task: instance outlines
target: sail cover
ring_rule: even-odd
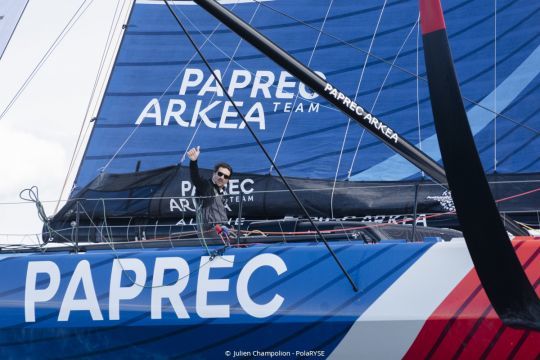
[[[162,1],[138,0],[134,6],[76,181],[76,189],[81,189],[101,173],[131,173],[140,165],[140,171],[177,164],[188,165],[183,155],[189,147],[201,146],[200,168],[210,169],[218,161],[229,161],[237,174],[276,175],[229,102]],[[221,2],[281,47],[327,79],[437,161],[440,157],[433,124],[418,28],[418,8],[405,1],[286,0],[262,1],[231,1]],[[327,182],[331,186],[342,181],[408,181],[422,179],[423,174],[264,56],[192,2],[172,2],[175,11],[207,58],[246,118],[286,176]],[[492,175],[508,174],[521,182],[530,180],[528,191],[538,184],[531,174],[540,172],[540,117],[537,110],[540,80],[540,26],[538,20],[540,4],[527,1],[486,1],[449,0],[444,5],[449,37],[468,115],[485,170]],[[380,195],[399,198],[399,193],[388,191]]]
[[[1,58],[9,41],[28,2],[28,0],[3,0],[0,4],[0,58]]]

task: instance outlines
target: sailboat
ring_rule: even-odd
[[[52,219],[45,219],[43,245],[30,251],[11,249],[0,254],[0,267],[7,276],[0,288],[2,318],[0,352],[10,356],[35,356],[56,349],[50,356],[67,358],[128,356],[195,358],[251,357],[477,357],[500,356],[535,358],[539,352],[538,256],[540,243],[531,236],[516,237],[510,242],[499,213],[490,192],[481,164],[493,164],[491,184],[495,199],[513,201],[506,215],[530,223],[538,162],[529,157],[518,164],[492,157],[496,146],[521,149],[537,140],[516,135],[526,126],[534,129],[534,123],[515,122],[534,105],[526,101],[537,80],[530,66],[535,63],[534,41],[520,46],[511,35],[498,37],[499,47],[512,46],[521,64],[511,66],[502,60],[498,71],[508,76],[495,88],[504,94],[504,102],[492,108],[484,71],[468,64],[463,75],[470,80],[473,105],[466,115],[453,70],[444,19],[439,1],[421,1],[422,36],[429,89],[422,73],[409,71],[419,53],[410,41],[420,28],[417,8],[405,2],[363,4],[332,2],[315,6],[309,1],[227,1],[163,2],[140,0],[134,4],[114,68],[68,203]],[[182,153],[196,144],[202,147],[200,165],[209,174],[216,159],[232,162],[236,174],[227,191],[231,227],[238,235],[228,246],[197,233],[195,194]],[[478,27],[486,14],[458,1],[445,11],[459,19],[465,13],[472,18],[448,38],[459,43],[456,65],[459,73],[470,55],[458,36]],[[406,24],[379,29],[385,40],[379,53],[373,37],[357,33],[367,21],[378,28],[382,10],[392,12]],[[457,211],[461,233],[421,227],[427,216],[444,214],[453,222]],[[361,93],[374,96],[370,110],[358,98],[359,76],[383,79],[385,93],[368,88]],[[513,14],[521,25],[533,14],[527,6],[509,3],[499,9]],[[382,230],[394,227],[412,238],[398,239],[389,233],[375,235],[370,220]],[[361,41],[370,42],[365,72],[357,63]],[[497,117],[504,131],[493,138],[489,125]],[[464,36],[476,50],[484,48],[484,38]],[[410,104],[410,84],[418,86],[419,99]],[[307,71],[308,78],[293,79],[294,68]],[[332,103],[351,110],[346,116],[332,109]],[[419,121],[411,127],[400,121],[408,116]],[[262,56],[262,47],[283,54]],[[502,113],[518,101],[515,115]],[[292,64],[291,69],[283,70],[272,62]],[[408,134],[422,144],[416,147],[406,140]],[[478,158],[473,135],[482,143]],[[204,57],[197,58],[189,38]],[[269,159],[256,147],[258,138]],[[355,124],[361,116],[367,131]],[[434,112],[421,106],[430,100]],[[402,58],[386,54],[397,49]],[[244,40],[220,24],[239,32]],[[275,41],[264,46],[264,36]],[[436,121],[422,125],[426,117]],[[440,152],[433,145],[438,137]]]

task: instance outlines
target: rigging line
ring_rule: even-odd
[[[129,141],[142,124],[142,120],[130,133],[126,138],[123,143],[119,146],[117,150],[109,160],[100,170],[101,172],[105,171],[116,157]],[[166,93],[171,87],[179,77],[186,69],[190,65],[192,60],[197,56],[196,51],[177,74],[175,78],[171,81],[165,90],[160,95],[157,100],[160,101]],[[205,40],[201,46],[201,48],[205,46],[207,42],[215,46],[211,41],[210,38],[217,30],[221,25],[219,22],[217,25],[209,35],[208,37],[204,36]],[[233,8],[237,5],[234,3]]]
[[[213,47],[236,65],[245,70],[249,72],[250,74],[255,76],[255,79],[260,79],[257,74],[252,71],[244,66],[228,54],[209,38],[187,17],[185,18],[203,38],[208,39],[208,41]],[[331,111],[341,112],[333,106],[324,105],[323,103],[316,102],[310,99],[300,96],[303,100],[309,102],[313,104],[319,104],[319,106]],[[277,88],[277,84],[276,86],[273,82],[272,84],[268,85],[273,88]]]
[[[244,116],[231,97],[227,92],[225,87],[219,78],[215,76],[212,68],[196,44],[187,30],[181,22],[177,15],[169,4],[168,0],[163,0],[173,16],[186,35],[192,45],[196,50],[200,57],[214,77],[219,86],[223,89],[226,96],[239,115],[248,130],[256,141],[266,157],[271,162],[279,176],[311,224],[314,228],[338,266],[346,277],[356,293],[358,288],[349,274],[340,261],[335,253],[329,245],[327,241],[314,222],[300,200],[273,161],[271,157],[250,125],[246,120]]]
[[[540,130],[532,128],[502,113],[494,113],[494,110],[472,99],[462,95],[462,98],[468,102],[485,110],[499,117],[509,121],[517,125],[537,134],[540,134]],[[361,52],[362,52],[375,59],[390,66],[392,66],[390,61],[385,59],[382,57],[367,51],[351,43],[325,31],[322,30],[323,34],[341,43]],[[316,27],[300,19],[286,13],[258,0],[251,0],[279,14],[297,22],[316,31],[320,31]],[[409,75],[414,78],[419,79],[427,83],[427,79],[414,73],[411,71],[398,65],[394,65],[395,68],[404,73]]]
[[[84,130],[88,115],[90,111],[90,108],[94,98],[97,86],[102,73],[106,57],[110,49],[114,31],[115,24],[119,21],[124,8],[125,2],[124,0],[118,0],[110,26],[109,31],[100,62],[92,90],[78,135],[67,172],[62,188],[59,195],[59,198],[55,207],[54,212],[55,214],[57,212],[61,202],[61,198],[66,188],[70,176],[73,170],[75,163],[75,161],[82,147],[81,141],[87,135],[88,127]],[[120,10],[118,9],[121,1],[123,4]],[[116,19],[118,15],[118,20]]]
[[[381,9],[377,23],[370,44],[368,51],[366,52],[366,56],[362,70],[359,82],[356,89],[354,100],[356,101],[359,91],[360,86],[363,79],[363,77],[372,48],[375,38],[377,32],[382,18],[383,13],[387,3],[387,1],[385,0]],[[352,159],[350,168],[348,173],[350,177],[358,152],[359,147],[362,139],[363,139],[366,130],[365,127],[362,131],[358,144]],[[337,174],[339,167],[336,171],[336,175],[334,181],[334,186],[337,179]],[[346,130],[345,137],[343,143],[342,150],[346,140],[347,134]],[[348,118],[348,125],[352,119]],[[332,195],[332,203],[333,201],[333,193]],[[346,127],[348,131],[349,126]],[[340,159],[341,161],[341,154]]]
[[[420,18],[419,16],[409,31],[407,35],[393,59],[392,64],[393,65],[395,64],[412,33],[419,23]],[[375,99],[370,110],[372,114],[384,87],[389,76],[394,66],[390,66],[387,71],[384,79],[379,89]],[[349,174],[349,178],[352,173],[353,169],[365,131],[364,129],[356,147],[348,174]],[[419,101],[417,95],[417,106],[419,106]]]
[[[369,48],[366,54],[359,81],[355,93],[354,100],[356,103],[359,91],[363,78],[369,57],[374,43],[385,8],[386,8],[387,0],[384,0],[375,28],[373,35],[370,42]],[[350,127],[351,119],[349,118],[346,120],[348,121],[341,148],[335,175],[334,180],[333,188],[330,201],[332,218],[333,216],[333,209],[334,191],[336,183],[346,141],[348,135],[348,131]],[[357,151],[356,151],[353,158],[353,162],[351,165],[351,169],[348,173],[352,173],[352,167],[354,164],[354,160],[356,157]],[[362,140],[365,129],[363,129],[361,137]]]
[[[191,138],[181,158],[180,163],[183,163],[188,151],[192,145],[195,138],[202,123],[203,122],[199,121]],[[236,47],[232,54],[224,71],[223,76],[227,73],[243,41],[244,40],[240,38]],[[201,33],[201,31],[190,21],[188,16],[176,5],[175,8],[197,29],[197,31]],[[258,4],[251,17],[249,21],[250,25],[254,19],[260,7],[260,4]],[[211,103],[217,94],[215,91],[214,93],[209,101]],[[233,10],[238,3],[238,0],[233,6],[232,8]],[[218,22],[216,29],[222,24]],[[196,52],[193,56],[193,59],[196,55]]]
[[[95,0],[91,0],[82,11],[80,10],[84,7],[88,0],[84,0],[79,7],[75,13],[70,19],[63,29],[43,56],[26,79],[0,115],[0,120],[2,120],[12,107],[38,72],[67,34],[80,18],[83,15],[93,2]]]
[[[497,111],[497,53],[497,0],[494,0],[494,107],[493,112],[494,110],[495,115]],[[492,171],[497,172],[497,116],[496,114],[494,117],[494,155],[494,170]]]
[[[284,128],[279,142],[275,153],[273,159],[274,163],[276,160],[279,152],[289,124],[291,119],[294,112],[295,107],[298,100],[300,91],[300,86],[296,92],[295,90],[295,98],[291,109],[292,109],[289,113],[286,123]],[[333,4],[333,0],[331,0],[326,12],[326,13],[319,31],[313,48],[310,55],[307,65],[308,67],[310,66],[321,37],[322,33],[321,32],[325,25],[329,14]],[[269,174],[271,175],[273,168],[272,165],[269,170]]]
[[[340,190],[353,190],[376,189],[393,188],[391,189],[402,188],[407,188],[412,185],[404,183],[406,184],[376,185],[370,184],[362,187],[352,186],[341,187]],[[153,199],[157,200],[170,199],[170,197],[117,197],[115,198],[107,198],[107,201],[132,200],[146,200]],[[540,183],[540,180],[518,180],[516,181],[489,181],[489,185],[504,184],[523,184]],[[315,188],[309,188],[297,189],[296,193],[313,191],[316,192],[331,190],[331,187],[317,187]],[[270,194],[274,193],[287,192],[288,190],[285,189],[281,190],[267,190],[253,191],[252,194]],[[101,198],[74,198],[70,199],[62,199],[62,201],[67,201],[69,200],[74,201],[101,201]],[[0,206],[5,205],[25,205],[29,203],[26,201],[11,201],[9,202],[0,202]],[[537,188],[532,191],[528,191],[524,193],[520,193],[519,196],[534,192],[540,191],[540,188]],[[189,199],[196,199],[207,198],[206,196],[190,196]],[[49,203],[56,202],[56,200],[40,200],[41,203]],[[422,186],[439,186],[438,184],[428,183],[423,183]]]
[[[122,30],[124,30],[124,34],[116,38],[116,42],[113,48],[117,50],[117,54],[121,45],[120,42],[122,41],[123,37],[128,30],[128,23],[130,19],[131,13],[132,12],[128,12],[126,22],[122,27]],[[114,56],[109,57],[109,62],[107,68],[107,73],[110,74],[112,73],[112,69],[117,58]],[[96,101],[90,114],[97,114],[99,110],[101,103],[100,101]],[[100,89],[98,94],[104,94],[105,88],[108,84],[108,81],[102,81]],[[131,8],[134,8],[136,0],[132,0],[132,4]]]
[[[368,50],[366,54],[365,60],[362,69],[360,77],[355,93],[354,101],[356,101],[363,78],[369,57],[369,55],[371,52],[379,27],[385,8],[386,8],[387,0],[385,0],[382,7],[373,33]]]
[[[422,147],[421,121],[420,120],[420,106],[419,83],[419,50],[420,28],[418,25],[417,29],[416,44],[416,77],[417,75],[416,82],[416,89],[417,111],[417,121],[418,135],[418,139],[419,143],[418,143],[420,150],[423,150]],[[421,173],[422,179],[426,175],[422,169]],[[420,17],[420,12],[418,16]]]
[[[418,17],[416,21],[411,28],[405,39],[402,44],[395,56],[391,64],[395,64],[412,33],[419,23],[420,17]],[[394,67],[390,66],[381,85],[379,88],[378,92],[371,108],[371,109],[372,114],[374,110],[380,96],[388,78],[393,68]]]
[[[199,121],[188,143],[180,160],[180,163],[183,163],[188,152],[199,130],[202,123],[203,122]],[[226,68],[223,74],[226,74],[232,61],[232,59],[238,50],[242,40],[240,40],[234,52],[232,57],[230,58]],[[205,40],[202,45],[201,48],[208,42],[210,38],[217,30],[221,25],[219,22],[213,30]],[[174,82],[183,71],[187,68],[187,64],[190,64],[193,59],[198,55],[195,51],[192,56],[189,60],[186,65],[173,81]],[[179,7],[175,5],[177,9],[192,25],[196,27]],[[214,92],[209,102],[210,104],[216,95]],[[233,4],[232,8],[234,9],[238,3],[238,1]],[[253,15],[254,16],[260,6],[258,5]],[[165,92],[172,86],[172,82],[165,91]],[[197,27],[197,31],[202,32],[198,29]]]
[[[381,94],[387,79],[402,51],[410,37],[414,29],[418,24],[420,20],[420,14],[418,17],[405,38],[391,64],[378,91],[372,106],[371,107],[371,113],[374,109]],[[359,140],[355,150],[348,173],[347,179],[350,179],[356,159],[358,155],[363,138],[364,140],[365,129],[363,129]],[[416,102],[418,107],[419,105],[418,94],[417,92]],[[417,54],[417,60],[418,58],[418,52]],[[417,28],[420,29],[420,27]]]

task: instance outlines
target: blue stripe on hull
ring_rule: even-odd
[[[234,255],[234,262],[230,268],[211,268],[210,279],[229,279],[229,291],[208,293],[208,305],[230,305],[230,318],[201,318],[196,310],[197,274],[201,256],[207,255],[199,248],[156,250],[142,250],[135,255],[132,251],[92,251],[82,255],[65,254],[38,254],[14,259],[8,262],[10,276],[0,285],[0,310],[5,315],[0,321],[0,356],[32,356],[44,354],[62,358],[97,357],[115,357],[123,351],[129,351],[130,356],[168,356],[210,358],[222,357],[226,350],[292,351],[303,350],[324,350],[328,355],[343,337],[356,319],[406,270],[429,248],[431,244],[387,244],[369,245],[341,242],[331,244],[361,290],[355,294],[322,244],[284,244],[267,246],[259,245],[243,249],[227,249],[225,256]],[[178,319],[167,299],[162,302],[163,319],[150,319],[151,288],[154,264],[156,257],[180,257],[188,262],[191,273],[187,285],[180,295],[190,318]],[[147,269],[146,286],[134,300],[121,300],[120,305],[120,320],[109,320],[109,287],[112,263],[115,257],[140,259]],[[104,321],[92,321],[89,311],[72,311],[68,321],[58,322],[59,309],[75,267],[82,260],[89,260],[98,302]],[[51,301],[36,304],[36,323],[25,322],[24,312],[25,278],[29,261],[52,261],[58,266],[62,275],[59,289]],[[264,318],[257,318],[248,314],[239,303],[236,290],[239,275],[246,263],[261,254],[274,254],[283,260],[288,270],[278,276],[275,270],[268,266],[261,267],[253,273],[248,283],[248,293],[255,303],[266,304],[277,294],[283,297],[284,301],[276,312]],[[38,276],[36,289],[44,289],[50,285],[46,275]],[[178,278],[176,271],[167,271],[164,284],[174,283]],[[85,295],[80,283],[75,298],[82,299]],[[0,264],[2,273],[9,273],[5,259]],[[122,286],[131,286],[129,279],[124,276]]]

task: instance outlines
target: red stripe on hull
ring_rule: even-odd
[[[474,268],[463,279],[434,312],[426,322],[405,357],[407,359],[430,358],[442,359],[463,358],[505,358],[514,356],[521,358],[537,358],[540,354],[540,332],[518,330],[504,326],[492,308],[488,299],[480,283]],[[520,262],[524,265],[529,281],[536,285],[540,276],[540,241],[513,241]],[[540,294],[540,289],[537,285],[536,290]]]
[[[540,358],[540,332],[536,331],[530,331],[527,337],[525,342],[517,352],[514,359],[536,359]]]

